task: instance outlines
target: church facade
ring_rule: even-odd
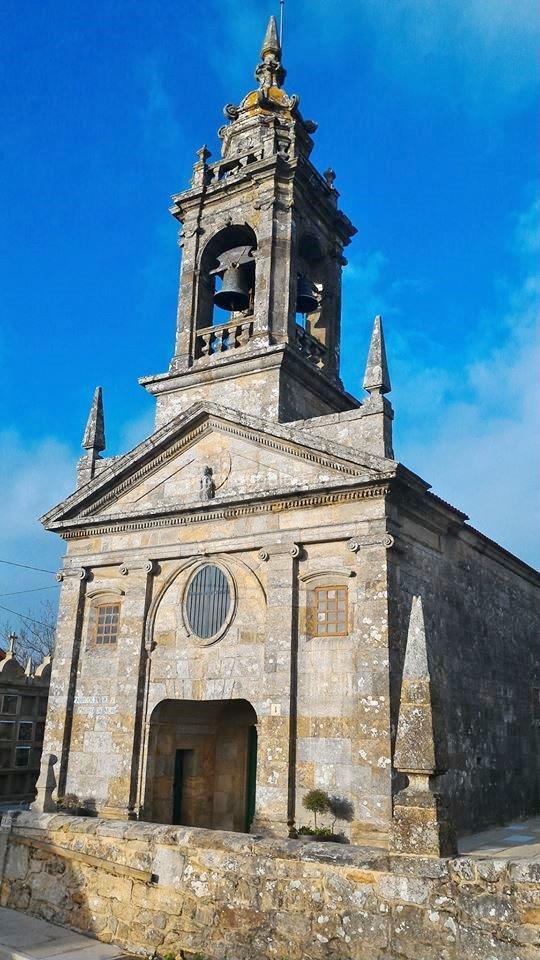
[[[283,835],[309,821],[301,798],[315,787],[346,799],[355,811],[345,829],[353,842],[387,843],[396,799],[406,775],[436,774],[456,828],[461,832],[539,810],[538,724],[533,717],[540,684],[535,623],[539,579],[532,569],[467,524],[467,517],[435,495],[428,484],[393,457],[390,382],[381,319],[375,319],[363,383],[366,396],[361,402],[345,391],[339,377],[341,283],[345,249],[356,230],[339,207],[332,169],[321,175],[310,161],[315,124],[302,118],[297,97],[286,95],[278,35],[271,19],[256,72],[258,86],[237,106],[227,105],[220,160],[211,163],[207,147],[199,149],[190,188],[174,197],[172,213],[181,226],[182,261],[175,351],[168,372],[140,381],[157,402],[153,435],[125,455],[106,458],[102,393],[97,389],[83,442],[76,492],[42,518],[66,543],[38,804],[45,809],[69,793],[103,816]],[[407,635],[423,643],[423,663],[442,723],[433,724],[434,760],[425,766],[395,742],[407,732],[400,707]],[[412,705],[419,687],[408,684]]]

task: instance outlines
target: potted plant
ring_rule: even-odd
[[[354,810],[352,803],[344,798],[336,796],[331,796],[324,790],[314,788],[306,793],[302,799],[304,808],[313,814],[313,827],[303,824],[296,832],[296,837],[309,837],[322,842],[349,842],[343,833],[336,833],[335,828],[337,821],[352,821]],[[317,816],[321,814],[330,814],[332,821],[331,827],[318,825]]]

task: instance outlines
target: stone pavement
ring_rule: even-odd
[[[121,948],[113,945],[105,944],[91,938],[17,911],[0,907],[0,960],[111,960],[128,956]]]
[[[523,859],[540,861],[540,816],[526,820],[515,821],[504,826],[490,829],[462,838],[458,844],[460,854],[476,858],[489,858],[518,860]]]

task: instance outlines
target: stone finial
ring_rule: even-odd
[[[395,852],[428,856],[450,856],[456,852],[456,840],[448,819],[445,805],[437,787],[438,777],[448,768],[446,732],[438,698],[432,680],[429,662],[424,617],[421,596],[415,596],[412,601],[402,682],[398,725],[394,755],[394,768],[408,777],[408,786],[395,797],[392,838],[392,847]]]
[[[32,658],[29,656],[27,659],[25,669],[25,674],[28,679],[32,676]]]
[[[51,753],[42,753],[40,767],[40,773],[37,785],[37,793],[35,801],[31,805],[31,809],[40,812],[55,812],[57,809],[56,797],[58,784],[54,769],[58,760],[57,756]]]
[[[206,144],[204,144],[195,152],[198,158],[198,162],[204,165],[211,156],[211,152],[208,148]]]
[[[279,42],[277,26],[275,17],[271,16],[268,23],[261,49],[261,61],[257,67],[255,72],[255,76],[261,87],[270,87],[272,86],[281,87],[285,79],[286,73],[281,63],[281,47]]]
[[[82,446],[85,450],[94,452],[95,456],[105,449],[104,413],[103,409],[102,388],[96,387],[91,408],[83,437]]]
[[[14,657],[14,650],[15,644],[18,638],[14,632],[11,632],[8,637],[8,649],[7,654]]]
[[[269,19],[260,53],[262,59],[264,60],[267,55],[273,56],[277,59],[281,59],[281,48],[278,35],[277,23],[274,14]]]
[[[379,315],[375,317],[363,382],[363,388],[370,393],[382,394],[389,393],[391,389],[382,323],[382,317]]]

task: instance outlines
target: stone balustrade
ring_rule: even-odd
[[[232,319],[228,322],[220,325],[215,325],[198,330],[196,342],[196,359],[212,356],[245,346],[253,336],[253,316],[240,319]]]
[[[322,370],[326,365],[327,359],[327,352],[325,347],[318,339],[307,332],[303,327],[296,325],[296,334],[295,338],[297,347],[303,356],[305,357],[317,367]]]

